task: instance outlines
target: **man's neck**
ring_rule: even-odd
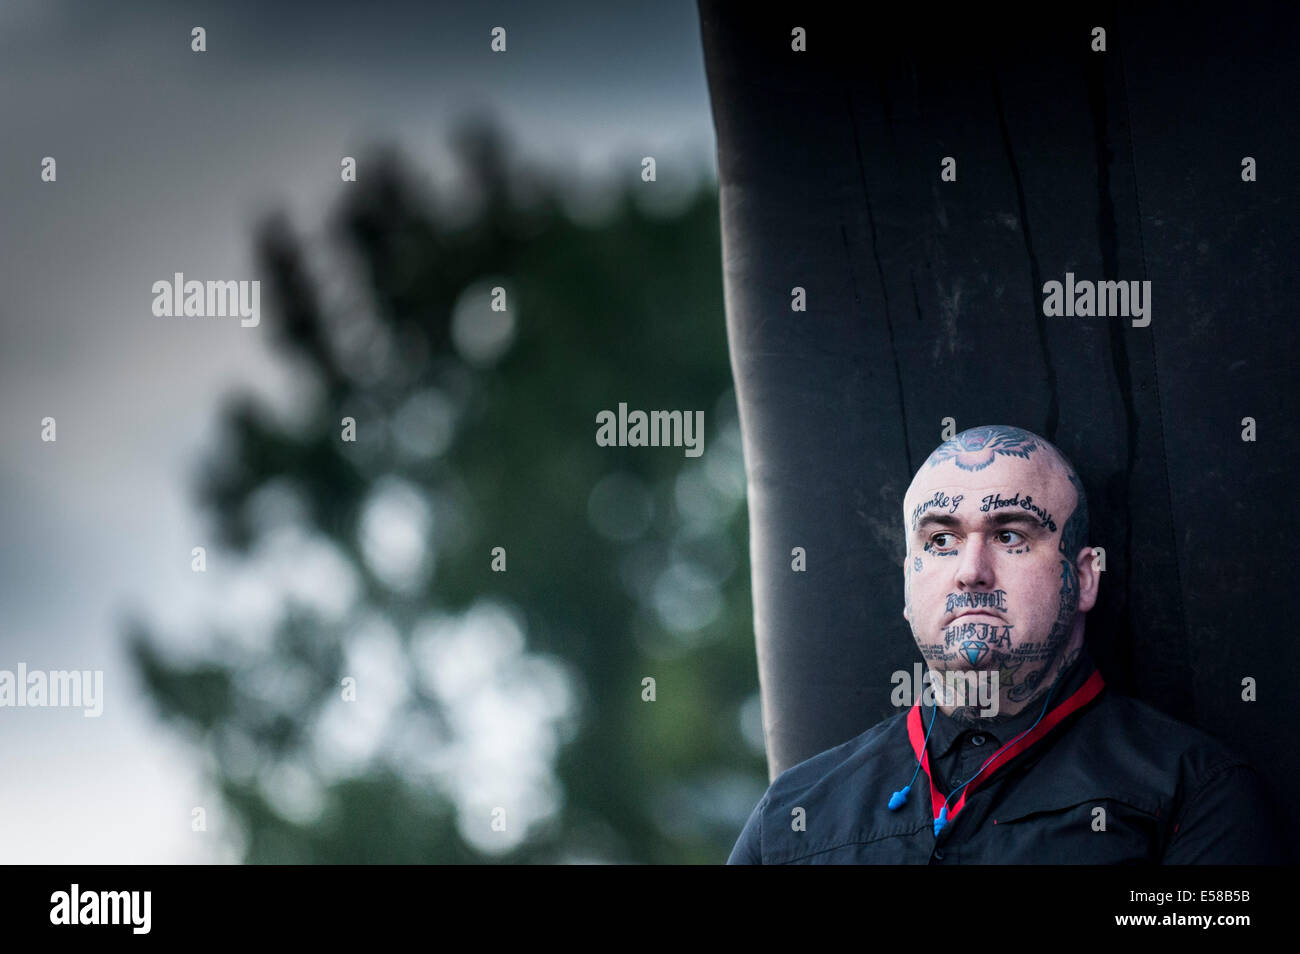
[[[1062,673],[1069,669],[1078,659],[1082,651],[1083,638],[1081,629],[1062,649],[1047,668],[1043,670],[1034,692],[1024,699],[1016,701],[1008,698],[1015,686],[999,686],[998,712],[994,715],[982,714],[985,710],[978,705],[939,705],[939,710],[964,727],[988,727],[1004,724],[1014,719],[1031,706],[1041,707],[1046,696]]]

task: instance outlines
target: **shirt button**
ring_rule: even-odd
[[[944,853],[942,849],[936,848],[933,854],[935,860],[940,861],[944,860]]]
[[[976,746],[980,746],[984,744],[986,740],[984,736],[980,734],[972,736],[970,740],[972,745]]]

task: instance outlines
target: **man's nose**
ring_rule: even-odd
[[[960,555],[955,581],[959,584],[972,589],[992,587],[993,583],[993,571],[991,547],[981,534],[971,534],[967,539],[966,544]]]

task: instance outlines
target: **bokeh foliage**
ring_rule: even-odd
[[[753,721],[756,686],[743,473],[723,318],[716,186],[701,189],[674,215],[646,214],[631,194],[657,187],[632,174],[609,217],[592,226],[566,216],[557,178],[508,166],[509,151],[494,125],[468,122],[452,138],[478,211],[458,219],[398,154],[383,150],[361,162],[359,182],[344,187],[325,244],[352,267],[328,275],[336,293],[323,296],[310,249],[281,214],[268,219],[257,234],[259,271],[271,310],[262,327],[304,385],[300,411],[287,421],[247,394],[233,397],[222,414],[226,440],[201,467],[200,499],[223,551],[243,560],[255,553],[268,532],[267,500],[347,561],[358,582],[354,607],[337,619],[295,599],[267,640],[255,641],[196,631],[180,659],[144,624],[132,623],[128,635],[139,675],[162,718],[191,737],[202,753],[248,862],[544,862],[581,859],[660,863],[722,862],[765,783],[765,763],[741,730],[743,708]],[[507,852],[464,833],[489,827],[487,814],[461,813],[445,782],[456,775],[454,705],[419,679],[414,636],[425,620],[453,618],[477,605],[502,606],[519,620],[528,653],[564,671],[574,706],[554,762],[559,809]],[[379,616],[397,637],[406,690],[384,737],[425,725],[414,745],[450,753],[443,775],[416,772],[388,746],[342,777],[317,770],[320,721],[338,698],[358,620]],[[687,458],[679,448],[605,448],[595,444],[596,413],[619,405],[705,411],[704,456]],[[396,487],[426,509],[430,536],[424,574],[396,584],[366,531],[366,514],[380,488]],[[488,287],[506,287],[512,331],[502,354],[474,351],[475,322],[501,321],[486,309]],[[274,796],[287,764],[318,791],[318,809],[304,818],[282,810]],[[344,416],[357,419],[356,443],[339,439]],[[491,572],[491,550],[505,547],[508,571]],[[646,676],[656,679],[656,701],[641,698]]]

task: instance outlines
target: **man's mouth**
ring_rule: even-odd
[[[974,616],[984,616],[996,619],[1001,619],[1001,617],[995,614],[985,611],[977,611],[969,611],[959,614],[951,619],[950,623],[954,622],[965,617]]]

